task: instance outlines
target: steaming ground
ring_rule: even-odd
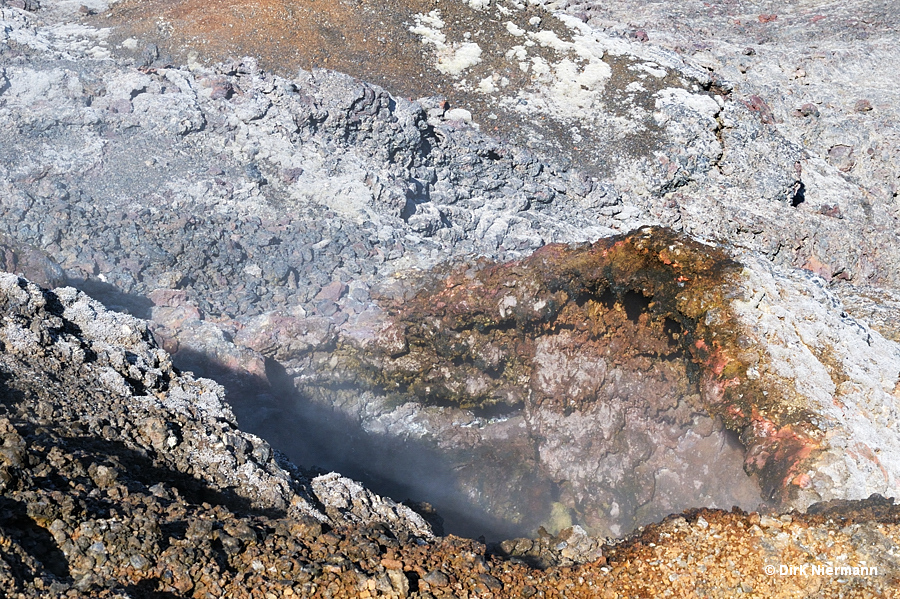
[[[473,254],[503,261],[525,257],[550,242],[583,243],[644,224],[663,224],[748,252],[753,272],[766,272],[760,298],[745,298],[750,314],[778,333],[763,341],[782,351],[769,374],[806,385],[805,376],[789,375],[814,366],[821,376],[809,385],[824,406],[836,379],[848,414],[866,423],[892,402],[882,395],[894,393],[893,352],[864,323],[856,323],[818,281],[783,273],[805,266],[826,279],[838,293],[897,285],[894,121],[890,88],[865,89],[874,109],[857,111],[839,86],[819,82],[810,88],[783,74],[783,89],[753,100],[754,73],[772,65],[757,38],[753,55],[729,46],[732,58],[753,62],[737,87],[673,53],[619,35],[585,31],[582,18],[561,20],[525,7],[498,19],[501,5],[412,4],[376,21],[385,23],[385,46],[381,51],[353,42],[382,9],[365,3],[348,10],[343,4],[317,2],[313,20],[284,19],[284,10],[312,9],[312,4],[119,4],[115,18],[136,28],[116,31],[60,26],[25,11],[5,8],[1,76],[2,226],[12,256],[40,256],[44,261],[9,257],[10,267],[37,272],[58,283],[66,279],[104,300],[107,305],[151,318],[155,334],[183,367],[207,373],[233,386],[241,418],[275,443],[297,448],[298,462],[335,465],[402,498],[431,499],[442,510],[469,518],[447,526],[452,530],[532,533],[537,522],[522,520],[523,506],[548,526],[562,527],[578,499],[566,490],[567,475],[537,473],[534,445],[520,442],[522,418],[423,406],[362,387],[320,384],[314,373],[328,372],[338,341],[377,339],[383,312],[374,296],[447,260],[467,260]],[[822,493],[867,494],[894,489],[891,433],[852,437],[836,460],[834,489]],[[255,60],[233,60],[211,69],[186,58],[191,50],[210,61],[237,50],[254,53],[252,44],[316,40],[296,51],[345,61],[347,71],[382,82],[399,94],[392,97],[383,90],[332,72],[296,71],[304,63],[274,64],[291,53],[267,52],[273,64],[290,79],[261,70]],[[794,98],[813,89],[831,98],[817,117],[808,109],[792,117]],[[854,367],[832,379],[827,360],[837,346]],[[591,463],[565,454],[566,442],[550,438],[558,465]],[[328,40],[328,23],[347,22],[347,45]],[[451,107],[429,97],[415,105],[404,98],[445,94]],[[633,525],[625,520],[602,525],[612,535]],[[810,331],[792,313],[810,315],[810,322],[828,324]],[[729,453],[730,472],[741,472],[739,449]],[[173,68],[164,55],[184,56],[189,68]],[[464,104],[481,131],[452,109]],[[855,479],[853,458],[870,466]],[[694,497],[664,509],[677,511],[696,502]],[[438,472],[437,493],[423,475]],[[46,3],[46,11],[66,11],[67,4]],[[618,509],[609,503],[596,512],[611,515]],[[758,25],[777,35],[779,22]],[[308,426],[284,417],[295,410]],[[729,449],[726,435],[711,447]],[[675,470],[659,477],[662,491]],[[359,60],[364,54],[382,57],[376,63]],[[495,125],[507,140],[489,136]]]

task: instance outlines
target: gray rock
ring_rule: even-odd
[[[849,280],[856,288],[885,290],[865,306],[848,302],[848,309],[875,321],[900,283],[896,213],[898,149],[896,88],[861,84],[872,73],[889,73],[896,62],[896,15],[877,2],[853,2],[820,22],[793,5],[782,18],[724,27],[699,8],[622,1],[614,3],[554,2],[560,18],[525,34],[543,51],[548,70],[531,70],[526,86],[493,92],[495,107],[526,121],[511,143],[481,133],[486,115],[449,111],[438,97],[412,102],[350,77],[329,71],[302,72],[289,79],[264,72],[252,58],[211,67],[166,67],[152,49],[137,67],[106,42],[107,32],[89,27],[63,27],[77,8],[55,3],[41,9],[41,19],[20,10],[0,8],[3,42],[18,53],[0,70],[0,232],[8,249],[5,267],[53,285],[68,281],[114,308],[153,319],[152,329],[180,366],[214,374],[224,382],[242,380],[244,397],[231,400],[269,427],[279,409],[272,385],[311,392],[304,409],[323,408],[398,443],[424,437],[426,448],[470,448],[495,434],[514,436],[523,419],[494,422],[459,411],[424,410],[371,390],[328,389],[333,345],[340,339],[363,345],[389,336],[367,290],[473,254],[497,260],[519,259],[550,242],[584,242],[644,224],[658,224],[730,246],[748,265],[747,286],[767,290],[761,304],[784,316],[778,323],[747,308],[747,322],[761,318],[783,336],[778,341],[756,340],[772,355],[772,374],[830,422],[835,416],[823,403],[837,367],[801,348],[832,346],[854,366],[840,391],[858,409],[892,411],[890,371],[874,372],[872,362],[893,365],[893,347],[850,318],[819,284],[787,269],[800,266],[839,289]],[[104,389],[120,399],[136,395],[160,409],[234,425],[218,386],[203,382],[174,386],[161,408],[148,392],[179,378],[159,348],[150,349],[148,327],[109,313],[97,324],[98,307],[73,291],[59,291],[69,321],[95,340],[87,348],[67,337],[52,346],[75,364],[86,364]],[[196,462],[203,479],[239,487],[248,499],[268,505],[288,505],[300,496],[258,438],[240,436]],[[849,444],[895,434],[888,424],[861,416],[835,433],[818,466],[838,483],[816,479],[800,503],[869,489],[884,492],[895,476],[847,457]],[[578,413],[559,418],[536,413],[527,423],[547,432],[543,460],[558,478],[587,477],[560,434],[596,435]],[[170,429],[158,415],[141,419],[139,447],[182,463],[193,433],[177,421]],[[44,342],[25,326],[9,328],[9,347],[20,356]],[[651,479],[628,457],[615,484],[643,487]],[[636,423],[630,437],[642,462],[655,460]],[[574,87],[566,84],[575,50],[585,59]],[[807,384],[800,367],[813,368],[821,377]],[[534,446],[515,454],[533,467]],[[608,421],[618,422],[625,407],[616,406]],[[605,493],[597,482],[580,488]],[[401,339],[391,356],[407,351]]]

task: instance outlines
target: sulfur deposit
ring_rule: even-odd
[[[271,595],[306,597],[604,597],[703,592],[704,596],[795,596],[798,591],[821,597],[882,595],[894,589],[898,573],[894,549],[900,537],[900,510],[876,494],[866,501],[817,504],[810,515],[761,516],[756,513],[695,510],[651,526],[621,544],[605,545],[576,526],[532,539],[515,539],[488,547],[476,541],[433,535],[427,506],[415,506],[425,517],[335,474],[303,473],[260,438],[239,431],[216,383],[181,373],[150,339],[145,322],[106,310],[71,287],[49,292],[13,275],[0,276],[0,299],[3,309],[0,415],[0,578],[9,597],[251,597]],[[786,580],[764,573],[772,565],[830,569],[833,574],[816,577],[813,588],[801,577]]]
[[[0,5],[0,268],[0,583],[7,595],[30,597],[612,597],[657,596],[860,597],[896,595],[900,450],[900,260],[898,250],[898,90],[889,76],[898,59],[897,15],[890,3],[866,0],[768,5],[749,0],[720,4],[482,0],[211,2],[1,0]]]

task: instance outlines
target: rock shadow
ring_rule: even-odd
[[[157,589],[159,583],[159,579],[144,579],[135,584],[124,587],[123,590],[127,595],[133,599],[178,599],[183,596],[169,592],[162,592]]]
[[[229,368],[213,357],[199,352],[183,349],[172,359],[175,366],[215,380],[226,388],[226,398],[237,418],[241,429],[262,437],[310,476],[334,471],[360,482],[374,492],[419,509],[421,503],[431,504],[443,521],[444,533],[473,538],[483,536],[491,540],[534,535],[537,525],[525,527],[499,519],[476,505],[460,483],[453,454],[438,452],[434,447],[414,438],[400,438],[368,432],[359,422],[335,408],[314,401],[297,390],[282,365],[271,359],[266,361],[267,379]],[[539,511],[549,511],[549,498],[538,499]],[[534,484],[541,487],[542,497],[551,486],[536,479]],[[423,516],[428,520],[434,516],[425,509]]]
[[[69,278],[67,284],[81,291],[102,304],[111,311],[129,314],[138,318],[149,320],[151,316],[151,310],[154,305],[150,299],[141,295],[126,293],[114,285],[95,279]]]
[[[43,577],[48,573],[61,582],[72,582],[68,561],[51,534],[37,523],[28,513],[28,508],[25,503],[0,495],[0,529],[5,537],[14,542],[30,557],[37,563],[29,565],[18,553],[7,548],[2,553],[3,558],[7,563],[16,580],[30,580],[36,577]],[[47,572],[40,572],[40,567],[44,568]]]

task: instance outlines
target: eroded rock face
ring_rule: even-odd
[[[544,406],[573,410],[602,397],[624,395],[629,382],[620,380],[623,372],[637,373],[677,389],[683,395],[689,386],[687,366],[665,367],[670,362],[713,364],[718,358],[713,354],[730,342],[709,324],[725,325],[727,320],[722,292],[724,280],[738,268],[723,252],[662,230],[647,229],[624,237],[611,237],[586,246],[547,245],[525,260],[501,265],[484,264],[458,270],[436,279],[411,299],[387,306],[396,325],[383,333],[388,336],[401,332],[382,353],[388,354],[379,362],[378,381],[388,389],[401,388],[428,402],[451,402],[466,407],[483,408],[494,404]],[[712,376],[729,376],[723,370],[713,365]],[[715,314],[721,323],[705,316]],[[646,397],[666,394],[649,392]],[[606,384],[614,388],[601,391]]]
[[[481,262],[408,277],[405,283],[384,286],[380,296],[385,313],[368,338],[345,326],[336,349],[323,351],[321,359],[294,360],[298,387],[340,407],[345,414],[363,410],[362,426],[396,435],[419,429],[420,442],[445,454],[459,484],[474,504],[518,531],[544,524],[557,530],[574,521],[597,533],[617,534],[696,501],[711,505],[756,507],[762,500],[755,482],[744,474],[742,448],[722,422],[729,415],[704,401],[705,388],[725,388],[745,368],[732,358],[736,342],[725,292],[741,268],[723,252],[662,229],[648,229],[582,246],[547,246],[526,259],[506,264]],[[334,389],[349,385],[388,399],[380,407],[370,399],[366,407]],[[399,402],[409,414],[399,419],[391,416]],[[733,482],[725,488],[715,482],[724,477]]]
[[[873,492],[893,493],[899,481],[895,465],[898,454],[897,438],[898,383],[900,379],[900,352],[898,346],[862,322],[849,316],[821,278],[804,272],[779,270],[749,255],[741,257],[745,265],[741,278],[741,291],[731,303],[738,327],[755,350],[757,362],[748,364],[747,377],[762,394],[760,405],[746,404],[747,425],[741,436],[748,449],[747,468],[760,473],[765,490],[778,496],[784,504],[804,508],[812,502],[845,496],[860,499]],[[783,464],[767,471],[768,464]]]
[[[435,538],[418,515],[336,474],[308,478],[260,439],[237,430],[217,384],[173,370],[166,354],[150,341],[145,322],[108,311],[73,289],[43,290],[16,276],[1,275],[0,294],[3,318],[0,339],[0,581],[9,597],[138,599],[160,595],[199,598],[211,596],[252,597],[259,592],[289,597],[360,596],[425,598],[493,594],[501,596],[596,597],[598,589],[639,588],[654,595],[693,582],[688,575],[671,576],[677,568],[706,568],[703,580],[725,597],[748,588],[774,597],[786,583],[763,572],[764,564],[789,562],[802,550],[826,567],[851,567],[839,588],[826,579],[819,593],[855,591],[882,594],[890,592],[900,568],[892,550],[900,540],[898,508],[877,495],[864,502],[838,501],[816,506],[808,516],[697,510],[669,518],[622,543],[608,546],[576,525],[533,539],[516,539],[492,546],[451,536]],[[743,564],[739,583],[732,570],[708,563],[711,554],[726,563]]]
[[[845,481],[854,480],[860,496],[893,490],[897,474],[876,454],[892,451],[896,435],[889,413],[897,407],[893,394],[900,368],[896,346],[842,313],[815,277],[792,277],[752,258],[745,267],[720,250],[660,229],[647,229],[581,246],[546,246],[527,259],[505,264],[482,262],[408,278],[407,283],[386,288],[383,302],[387,314],[379,333],[361,344],[350,335],[335,356],[350,356],[346,365],[384,393],[434,406],[456,406],[482,412],[486,419],[475,441],[449,437],[474,451],[480,442],[507,456],[498,461],[543,473],[554,492],[545,491],[543,510],[567,513],[593,530],[616,530],[676,505],[692,479],[697,497],[717,504],[727,499],[708,484],[710,475],[738,481],[728,498],[745,503],[766,500],[798,508],[848,492]],[[870,350],[854,359],[854,375],[835,357],[858,345],[861,334]],[[498,491],[483,473],[462,476],[483,495]],[[419,411],[431,435],[444,435],[438,412]],[[504,415],[505,441],[498,441],[490,416]],[[828,397],[850,397],[839,409],[854,418],[842,422]],[[505,513],[528,511],[523,504],[502,508]],[[343,377],[343,365],[332,376],[324,366],[319,375]],[[507,473],[498,486],[523,477]],[[891,439],[876,449],[869,445],[879,438]],[[798,375],[801,370],[816,373],[812,381]],[[759,480],[761,493],[741,470]]]

